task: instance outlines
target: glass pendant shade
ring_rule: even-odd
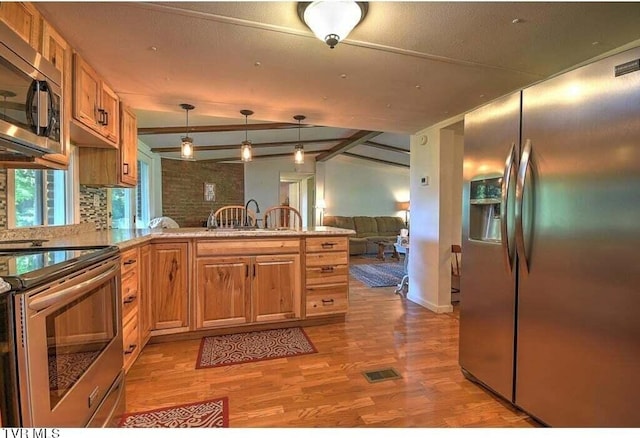
[[[316,37],[325,42],[332,48],[340,41],[344,40],[353,29],[362,20],[365,11],[358,2],[352,1],[314,1],[309,4],[304,11],[303,15],[303,19],[306,24],[312,31]]]
[[[295,146],[294,155],[294,163],[297,164],[304,164],[304,148],[302,144],[299,144]]]
[[[252,146],[250,141],[246,140],[242,142],[241,149],[241,160],[244,162],[248,162],[252,161]]]
[[[181,147],[181,158],[188,159],[194,158],[193,157],[193,140],[192,138],[187,136],[182,138]]]

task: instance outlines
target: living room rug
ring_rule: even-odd
[[[202,339],[197,361],[196,368],[208,368],[293,356],[316,353],[316,349],[302,328],[301,327],[267,330],[207,337]]]
[[[120,427],[129,428],[196,428],[219,427],[228,427],[228,397],[221,398],[170,407],[135,413],[125,414],[121,420]]]
[[[359,264],[354,264],[350,266],[350,274],[360,281],[364,283],[369,287],[382,287],[395,286],[399,284],[405,274],[403,264],[398,262],[396,263]]]

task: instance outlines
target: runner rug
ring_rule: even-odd
[[[120,424],[120,427],[129,428],[197,428],[220,427],[228,427],[228,397],[222,398],[164,408],[137,413],[125,414]]]
[[[302,328],[289,328],[268,330],[208,337],[202,339],[196,368],[203,368],[216,367],[286,357],[315,353],[317,351]]]
[[[397,263],[358,264],[350,265],[350,274],[354,276],[357,280],[361,281],[369,287],[379,287],[396,286],[400,283],[402,278],[405,274],[404,270],[403,263]]]

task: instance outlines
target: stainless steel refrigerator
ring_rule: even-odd
[[[640,427],[640,229],[640,47],[567,72],[500,99],[465,116],[463,238],[460,319],[460,364],[467,377],[480,383],[547,425],[565,427]]]

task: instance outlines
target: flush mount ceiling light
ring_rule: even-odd
[[[294,152],[294,164],[304,164],[304,148],[301,142],[300,137],[300,130],[301,126],[300,125],[301,121],[307,118],[303,115],[296,115],[292,117],[298,121],[298,143],[295,147]]]
[[[352,30],[363,20],[367,13],[368,9],[368,2],[344,1],[315,1],[313,2],[299,2],[297,10],[300,18],[312,31],[319,39],[326,42],[332,50],[340,41],[345,39]]]
[[[188,112],[196,107],[190,104],[183,103],[179,106],[186,111],[186,130],[185,137],[182,138],[181,147],[181,157],[184,159],[193,159],[194,150],[193,149],[193,139],[188,136],[189,125]]]
[[[240,113],[245,116],[245,139],[241,145],[241,160],[244,162],[248,162],[252,161],[252,143],[247,140],[247,120],[248,116],[252,115],[254,111],[248,110],[241,110]]]

